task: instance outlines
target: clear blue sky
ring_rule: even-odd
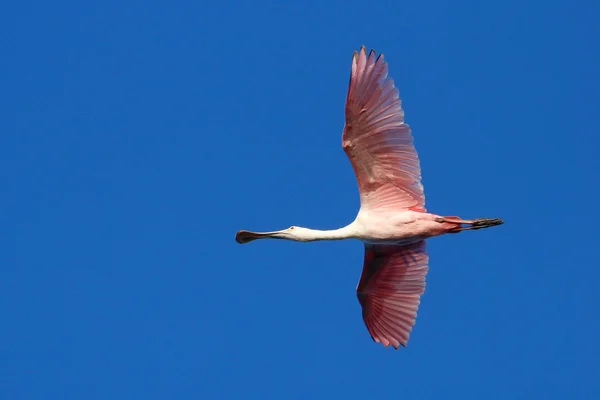
[[[2,174],[0,296],[0,399],[448,399],[588,399],[600,397],[600,269],[598,250],[600,67],[600,3],[593,1],[270,1],[235,2],[98,1],[8,2],[0,15],[0,158]],[[384,53],[399,90],[421,160],[428,210],[443,215],[505,218],[503,227],[430,239],[428,284],[408,347],[397,351],[373,343],[364,326],[354,290],[362,268],[363,246],[355,241],[310,244],[268,241],[239,246],[233,239],[237,229],[272,230],[294,225],[334,229],[352,221],[359,205],[354,175],[340,143],[352,51],[363,45]]]

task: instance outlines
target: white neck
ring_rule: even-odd
[[[353,231],[350,226],[350,225],[339,229],[331,230],[321,230],[298,227],[291,234],[290,240],[305,241],[337,240],[349,239],[354,237]]]

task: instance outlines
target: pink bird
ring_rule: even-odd
[[[382,53],[377,57],[373,50],[368,54],[363,45],[359,51],[353,54],[350,79],[345,108],[345,124],[342,136],[342,146],[354,169],[360,194],[360,209],[354,221],[343,228],[323,231],[294,226],[280,231],[264,232],[237,231],[236,238],[237,243],[246,243],[256,239],[274,238],[305,242],[320,240],[358,239],[364,243],[365,253],[362,273],[356,289],[365,325],[373,340],[385,346],[406,346],[414,325],[421,296],[424,292],[429,259],[425,247],[425,239],[445,234],[485,228],[502,224],[503,220],[485,218],[465,220],[455,216],[442,216],[426,212],[419,160],[409,126],[404,123],[404,115],[397,90],[392,79],[388,77],[388,69]]]

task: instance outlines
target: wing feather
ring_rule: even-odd
[[[342,145],[352,165],[357,178],[361,202],[361,207],[367,208],[408,209],[425,212],[425,203],[418,155],[414,147],[412,134],[409,126],[404,123],[404,115],[397,90],[392,79],[388,77],[388,67],[381,53],[377,58],[373,50],[367,55],[365,46],[353,54],[350,80],[345,109],[346,119],[342,139]]]
[[[357,287],[357,296],[362,308],[363,320],[373,340],[381,343],[386,347],[390,345],[397,349],[401,346],[406,346],[415,322],[421,296],[424,292],[426,275],[428,271],[428,257],[425,247],[425,240],[402,246],[374,245],[365,244],[365,255],[363,271]]]

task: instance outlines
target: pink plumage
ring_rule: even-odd
[[[391,345],[397,349],[400,345],[406,346],[415,320],[421,296],[425,289],[425,279],[428,269],[428,258],[425,248],[425,240],[402,246],[391,246],[369,245],[365,246],[364,268],[357,289],[357,295],[362,308],[362,313],[365,324],[373,339],[386,346]]]
[[[392,79],[388,77],[388,68],[382,54],[376,57],[374,50],[368,54],[364,45],[352,58],[350,81],[346,102],[346,118],[342,136],[342,146],[350,161],[357,179],[361,206],[355,220],[347,226],[333,230],[317,230],[293,226],[280,231],[264,232],[238,231],[235,238],[238,243],[246,243],[257,239],[270,238],[307,242],[318,240],[358,239],[364,243],[365,251],[362,274],[356,289],[365,325],[374,341],[397,349],[407,344],[415,322],[421,296],[424,292],[429,259],[425,247],[425,239],[445,234],[485,228],[502,224],[503,220],[483,218],[472,220],[464,220],[458,217],[442,216],[426,212],[419,160],[409,126],[405,123],[398,92]]]
[[[423,187],[421,183],[421,173],[418,155],[413,145],[413,139],[410,128],[404,121],[404,114],[398,92],[392,79],[388,78],[388,69],[383,54],[376,58],[373,50],[367,58],[365,47],[353,56],[350,80],[346,103],[346,120],[342,137],[342,146],[350,160],[357,178],[360,193],[361,207],[368,207],[374,209],[411,209],[417,211],[425,211]]]

